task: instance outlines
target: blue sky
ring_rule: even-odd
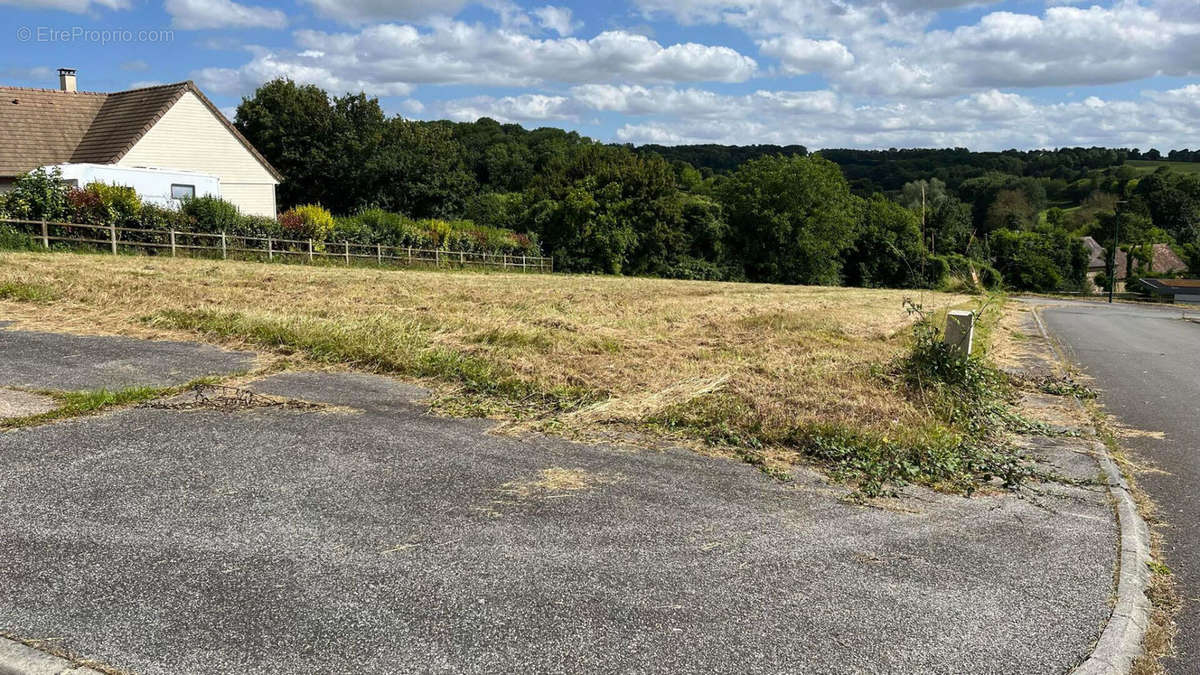
[[[485,115],[505,121],[572,128],[600,140],[639,143],[797,143],[813,147],[968,147],[979,150],[1081,145],[1175,148],[1200,148],[1200,1],[1194,0],[631,0],[624,2],[522,2],[511,0],[297,0],[293,2],[214,0],[0,0],[8,27],[0,45],[0,84],[55,87],[57,66],[76,67],[81,89],[104,92],[192,78],[228,113],[259,84],[279,74],[321,86],[332,94],[363,90],[379,98],[387,111],[413,118],[470,120]]]

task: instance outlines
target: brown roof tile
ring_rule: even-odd
[[[55,90],[0,87],[0,175],[12,176],[43,165],[69,161],[107,98],[106,94],[74,93]]]
[[[279,181],[283,178],[190,81],[107,94],[0,86],[0,176],[14,176],[44,165],[63,163],[115,163],[131,149],[185,92],[191,91],[208,107],[244,147]]]

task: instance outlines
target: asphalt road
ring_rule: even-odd
[[[845,491],[802,469],[791,484],[775,480],[743,463],[680,450],[661,452],[489,434],[486,421],[437,418],[426,414],[420,391],[387,378],[335,373],[284,373],[255,382],[257,391],[336,405],[328,409],[173,410],[138,408],[0,433],[0,631],[28,638],[54,638],[59,647],[137,673],[653,672],[1062,673],[1088,655],[1109,613],[1115,531],[1103,489],[1048,484],[1026,495],[997,494],[966,498],[914,490],[892,509],[866,508],[839,500]],[[1048,441],[1044,455],[1068,475],[1095,477],[1091,458]],[[125,357],[141,364],[136,344]]]
[[[1168,565],[1177,573],[1185,603],[1179,622],[1178,657],[1167,664],[1173,673],[1200,673],[1200,324],[1181,318],[1186,315],[1200,320],[1200,308],[1165,307],[1061,301],[1050,304],[1042,313],[1048,329],[1063,344],[1071,358],[1097,381],[1103,405],[1123,425],[1145,432],[1162,432],[1165,436],[1134,434],[1120,440],[1162,472],[1149,472],[1138,478],[1142,486],[1156,500],[1169,526],[1164,547]]]

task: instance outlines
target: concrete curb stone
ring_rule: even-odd
[[[1119,570],[1115,604],[1109,619],[1090,656],[1071,671],[1072,675],[1126,674],[1130,672],[1133,663],[1142,653],[1141,643],[1150,621],[1151,604],[1145,593],[1150,583],[1150,539],[1149,528],[1138,512],[1138,508],[1131,495],[1128,483],[1102,442],[1094,442],[1095,456],[1108,480],[1109,492],[1114,501],[1120,532]],[[1053,349],[1053,342],[1036,308],[1032,312],[1042,336]]]

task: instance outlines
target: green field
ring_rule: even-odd
[[[1141,173],[1152,173],[1160,167],[1167,167],[1176,172],[1183,173],[1193,173],[1200,174],[1200,162],[1155,161],[1147,160],[1128,160],[1126,164],[1135,168]]]

